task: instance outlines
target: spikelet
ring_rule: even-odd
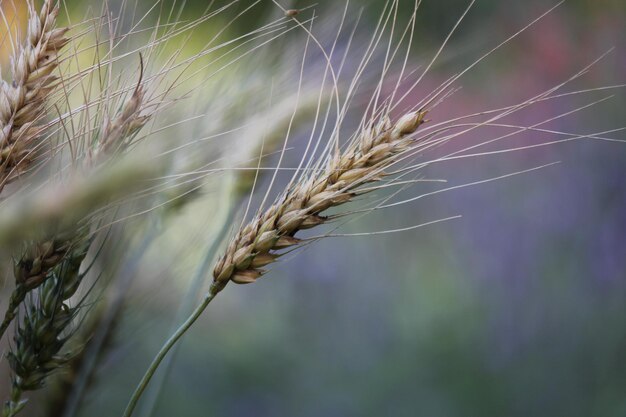
[[[9,182],[15,179],[27,168],[34,157],[43,131],[40,121],[44,115],[47,99],[56,89],[59,84],[56,77],[53,73],[58,65],[58,53],[70,40],[65,36],[69,28],[56,28],[56,19],[60,9],[50,0],[45,1],[38,15],[31,0],[28,2],[29,18],[25,43],[17,50],[12,58],[12,83],[0,81],[0,191]]]
[[[16,286],[11,295],[8,307],[0,327],[0,337],[4,333],[17,314],[19,306],[24,300],[27,294],[42,284],[47,277],[49,272],[61,262],[69,249],[71,242],[63,239],[54,239],[41,243],[34,243],[28,248],[26,252],[16,264],[14,268],[14,275]]]
[[[321,172],[294,184],[270,207],[241,229],[228,245],[226,252],[217,262],[213,272],[214,279],[210,292],[217,295],[230,281],[240,284],[254,283],[264,272],[263,267],[274,262],[279,255],[278,251],[300,245],[300,240],[295,237],[298,231],[318,226],[326,221],[322,214],[325,210],[348,202],[358,194],[358,189],[364,184],[378,181],[385,175],[384,169],[397,160],[397,156],[410,149],[413,142],[412,135],[424,121],[425,112],[419,111],[405,114],[393,124],[386,116],[373,127],[356,136],[345,150],[328,158],[326,168]]]

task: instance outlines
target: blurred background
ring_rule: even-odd
[[[445,178],[453,185],[482,180],[556,161],[557,165],[497,181],[447,192],[362,217],[340,228],[343,234],[401,228],[460,213],[463,218],[402,233],[329,239],[309,247],[278,265],[256,285],[228,287],[184,339],[151,411],[144,407],[137,416],[172,416],[414,416],[447,417],[487,416],[606,417],[626,415],[626,143],[580,140],[557,145],[433,165],[424,172],[428,178]],[[621,0],[569,0],[525,33],[468,73],[458,84],[464,87],[431,114],[433,120],[516,103],[569,78],[610,48],[616,49],[573,85],[575,91],[626,82],[626,4]],[[197,235],[191,240],[182,227],[153,241],[136,273],[136,284],[75,416],[118,416],[147,365],[169,333],[201,248],[212,233],[207,221],[197,218],[208,210],[200,205],[180,215],[192,219]],[[555,4],[549,0],[513,1],[478,0],[441,57],[409,101],[418,99]],[[424,0],[418,14],[411,66],[426,65],[469,2],[458,0]],[[600,97],[616,94],[614,98],[551,124],[552,129],[585,134],[623,127],[626,96],[621,90],[601,92]],[[242,34],[277,10],[271,2],[265,1],[230,25],[229,35]],[[349,9],[363,13],[359,30],[366,38],[379,17],[384,1],[353,1]],[[343,1],[292,2],[290,8],[313,6],[320,19],[343,14]],[[550,114],[563,113],[594,100],[586,96],[573,96],[548,103]],[[545,106],[537,106],[510,119],[527,125],[544,119]],[[98,2],[67,0],[67,11],[78,19]],[[206,1],[187,0],[182,18],[196,16],[206,8]],[[167,252],[173,246],[192,259],[174,266]],[[399,10],[408,17],[412,10],[412,1],[403,1]],[[506,147],[523,146],[526,136],[507,142]],[[60,409],[54,393],[42,396]],[[151,7],[152,1],[139,0],[138,9]],[[605,136],[626,139],[620,131]],[[233,7],[243,10],[248,2],[243,1]]]

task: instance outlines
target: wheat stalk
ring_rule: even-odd
[[[405,114],[394,123],[385,115],[376,123],[356,136],[343,152],[336,150],[328,160],[324,170],[288,187],[278,201],[241,229],[232,240],[225,253],[218,261],[213,271],[213,283],[201,303],[164,344],[155,357],[130,399],[123,416],[130,417],[152,377],[163,360],[177,342],[195,322],[214,298],[230,281],[240,284],[252,283],[265,272],[260,268],[272,264],[280,255],[275,252],[298,245],[302,242],[293,236],[299,231],[323,224],[327,220],[320,215],[327,209],[349,202],[360,193],[358,189],[364,184],[379,181],[386,175],[384,170],[397,161],[397,157],[410,150],[414,142],[412,135],[424,121],[426,111],[419,110]]]
[[[12,83],[0,82],[0,193],[6,184],[19,176],[29,165],[37,148],[37,142],[44,130],[39,122],[45,113],[47,99],[59,86],[58,79],[53,73],[58,66],[58,52],[71,40],[65,36],[69,28],[56,28],[56,21],[59,11],[58,5],[53,5],[53,0],[45,0],[39,15],[35,10],[33,2],[28,0],[29,17],[25,44],[15,51],[12,60]]]

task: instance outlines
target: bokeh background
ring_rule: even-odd
[[[227,288],[183,340],[151,415],[156,416],[343,416],[465,416],[617,417],[626,413],[626,143],[582,140],[558,145],[437,165],[426,170],[427,177],[444,178],[455,184],[485,179],[560,160],[560,164],[519,176],[449,192],[365,216],[341,228],[348,233],[398,228],[461,213],[462,219],[396,234],[330,239],[310,247],[274,268],[272,274],[255,285]],[[610,48],[616,49],[575,84],[575,90],[617,84],[626,81],[626,3],[620,0],[569,0],[523,35],[471,71],[460,83],[464,87],[432,115],[433,119],[514,103],[563,81]],[[166,247],[195,248],[184,236],[169,233],[167,242],[156,241],[147,252],[147,259],[137,271],[138,284],[78,411],[78,416],[118,416],[149,361],[171,330],[176,309],[189,281],[189,270],[159,263]],[[485,51],[551,7],[553,1],[478,1],[425,81],[422,92],[436,87],[450,75],[452,69],[464,68]],[[468,3],[460,0],[425,0],[418,15],[412,65],[427,63]],[[616,97],[550,125],[562,131],[588,133],[623,127],[626,96],[619,90],[600,93]],[[271,2],[261,2],[257,12],[243,16],[230,27],[233,35],[242,33],[276,10]],[[383,1],[353,1],[350,7],[363,10],[362,32],[376,23]],[[321,18],[343,12],[344,2],[317,0],[314,7]],[[561,113],[589,102],[589,95],[550,103],[550,112]],[[541,106],[518,115],[521,125],[544,119]],[[183,15],[195,16],[207,6],[204,1],[188,0]],[[67,11],[80,17],[90,4],[67,0]],[[400,10],[410,14],[412,2],[404,0]],[[507,142],[507,146],[524,145],[523,137]],[[297,1],[291,7],[307,7],[314,2]],[[151,1],[139,0],[140,7],[150,7]],[[623,132],[606,135],[624,140]]]

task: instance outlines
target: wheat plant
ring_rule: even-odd
[[[135,278],[143,267],[168,263],[192,277],[172,323],[171,336],[164,342],[129,398],[123,417],[130,417],[143,398],[143,415],[153,415],[179,341],[229,283],[254,284],[284,259],[294,257],[307,246],[329,237],[401,233],[461,217],[433,215],[431,220],[375,232],[338,233],[351,220],[433,196],[545,168],[553,163],[534,163],[499,176],[431,189],[424,186],[445,184],[445,180],[427,176],[431,166],[525,151],[578,140],[619,142],[620,128],[581,134],[555,129],[551,123],[579,113],[607,98],[570,106],[567,111],[543,113],[524,125],[511,121],[510,116],[553,102],[621,88],[620,84],[589,89],[566,89],[598,65],[606,55],[591,59],[556,85],[490,110],[478,105],[467,114],[447,116],[440,109],[453,100],[465,76],[558,9],[558,4],[473,59],[462,70],[424,90],[424,86],[455,34],[475,5],[469,2],[434,53],[419,66],[414,55],[423,46],[415,33],[422,1],[409,4],[395,0],[385,1],[375,26],[361,25],[358,9],[348,3],[327,12],[322,5],[297,8],[275,1],[211,2],[199,17],[185,18],[186,3],[104,3],[100,9],[85,9],[80,19],[65,5],[54,0],[17,0],[8,7],[27,12],[25,23],[13,25],[2,10],[7,32],[3,47],[10,51],[11,66],[0,90],[0,265],[9,294],[5,294],[0,336],[6,339],[9,389],[2,415],[11,417],[29,409],[29,392],[56,385],[66,387],[58,397],[59,409],[47,412],[75,417],[105,353],[115,342],[116,327],[135,308],[136,300],[158,283]],[[260,10],[270,11],[240,35],[234,27]],[[518,146],[510,139],[531,134],[542,139]],[[173,246],[151,259],[150,250],[165,242]],[[196,235],[188,236],[182,229],[190,224]]]

